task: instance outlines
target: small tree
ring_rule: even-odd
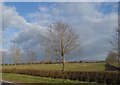
[[[110,42],[112,46],[112,52],[116,53],[117,57],[117,59],[116,64],[117,62],[119,67],[120,65],[120,23],[117,28],[116,27],[115,32],[113,36],[112,40],[110,40]]]
[[[49,55],[61,57],[58,59],[62,59],[63,66],[62,71],[66,70],[65,69],[64,64],[65,66],[65,56],[68,54],[70,54],[76,51],[78,51],[79,46],[80,44],[79,39],[79,35],[74,32],[76,31],[73,31],[73,30],[69,25],[65,23],[60,21],[59,23],[59,21],[49,27],[48,32],[48,36],[49,37],[45,38],[44,42],[45,41],[43,44],[45,52],[46,53]]]
[[[110,51],[108,54],[108,55],[105,61],[107,62],[105,63],[112,64],[116,64],[117,62],[117,53]]]
[[[16,46],[12,46],[10,50],[11,52],[13,63],[14,65],[15,63],[15,69],[16,67],[16,66],[19,62],[20,64],[21,51],[21,49]]]
[[[118,47],[120,44],[119,38],[120,30],[120,29],[116,28],[115,31],[115,33],[113,35],[111,40],[110,41],[110,45],[111,43],[112,47],[111,51],[113,51],[117,53],[118,53]]]
[[[5,52],[4,51],[0,51],[1,53],[0,53],[0,56],[2,56],[0,61],[1,61],[1,64],[4,64],[5,63]],[[2,61],[1,61],[2,60]]]
[[[34,51],[30,49],[29,48],[27,52],[28,58],[28,63],[34,63],[36,59],[36,56],[35,51]]]

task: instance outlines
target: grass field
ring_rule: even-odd
[[[68,71],[104,71],[105,69],[105,63],[66,63],[65,66],[65,70]],[[62,68],[62,64],[31,64],[29,65],[17,65],[16,68],[19,69],[33,69],[48,70],[61,70]],[[11,69],[16,67],[13,65],[6,65],[1,67],[3,68],[1,69]]]
[[[106,84],[101,84],[91,83],[83,82],[74,80],[74,81],[66,79],[54,79],[52,78],[38,77],[26,75],[17,74],[9,73],[4,73],[2,74],[3,78],[2,76],[3,80],[4,80],[16,83],[64,83],[64,84],[61,85],[65,85],[65,83],[77,83],[81,83],[78,85],[104,85]]]

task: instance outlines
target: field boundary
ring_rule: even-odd
[[[110,72],[112,71],[108,72],[110,71],[104,72],[81,72],[75,71],[77,72],[67,71],[45,71],[39,70],[23,69],[3,69],[3,71],[1,72],[6,73],[10,73],[23,74],[35,76],[45,77],[54,78],[68,79],[72,80],[76,80],[90,82],[102,83],[116,85],[120,83],[120,77],[119,79],[120,74],[117,73],[119,72]]]

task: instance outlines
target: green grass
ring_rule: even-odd
[[[68,71],[104,71],[105,69],[105,65],[104,67],[105,63],[66,63],[65,66],[65,70]],[[61,70],[62,68],[62,64],[32,64],[30,65],[17,65],[16,68],[19,69],[32,69],[47,70]],[[13,65],[5,65],[7,66],[2,66],[2,69],[11,69],[16,67]]]
[[[74,81],[66,79],[55,79],[51,78],[39,77],[26,75],[20,74],[7,73],[3,73],[2,76],[3,80],[4,80],[16,83],[64,83],[64,84],[65,85],[65,83],[75,83],[79,83],[79,85],[105,85],[103,84],[89,83],[85,82],[81,82],[76,80]]]
[[[0,73],[0,81],[2,78],[2,73]]]

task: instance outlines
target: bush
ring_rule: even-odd
[[[110,71],[120,71],[120,68],[118,67],[116,67],[107,63],[105,65],[105,70]]]
[[[90,82],[104,83],[109,84],[116,85],[120,83],[120,74],[117,73],[119,72],[78,72],[64,71],[65,72],[61,71],[46,71],[40,70],[24,69],[3,69],[2,72],[7,73],[14,73],[23,74],[35,76],[45,77],[58,78],[67,79],[76,80]]]

